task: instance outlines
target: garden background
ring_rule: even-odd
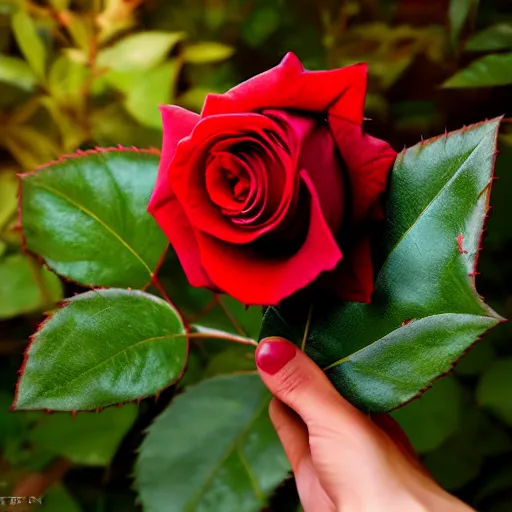
[[[159,397],[92,414],[9,413],[23,352],[39,321],[63,298],[81,290],[78,286],[63,282],[21,251],[21,237],[16,211],[17,174],[80,149],[114,146],[160,147],[161,137],[159,104],[174,103],[198,111],[207,92],[223,92],[238,82],[277,64],[287,51],[294,51],[308,69],[327,69],[364,61],[369,63],[369,87],[366,105],[367,131],[390,142],[397,150],[448,130],[504,114],[490,215],[479,265],[478,290],[503,317],[512,318],[512,205],[512,124],[507,117],[512,115],[512,0],[291,0],[0,0],[0,497],[45,491],[43,510],[50,512],[138,511],[132,477],[138,448],[148,427],[184,385],[241,368],[254,369],[253,348],[218,340],[193,344],[186,381],[163,391]],[[512,326],[503,324],[484,337],[449,376],[435,383],[421,398],[393,413],[407,432],[426,465],[443,486],[483,512],[510,512],[512,505]],[[171,251],[160,274],[170,297],[186,312],[202,314],[202,323],[258,339],[261,311],[189,287]],[[299,510],[292,479],[278,488],[267,510]]]

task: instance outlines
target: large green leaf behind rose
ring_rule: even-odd
[[[42,257],[48,266],[62,276],[88,286],[111,286],[141,288],[151,281],[160,260],[168,244],[165,236],[146,209],[155,180],[159,158],[156,151],[149,151],[118,148],[83,152],[50,164],[34,172],[22,176],[20,201],[22,225],[27,248]]]
[[[172,403],[151,426],[141,447],[135,470],[137,487],[145,512],[178,512],[191,511],[214,512],[257,512],[267,505],[269,496],[288,474],[289,466],[280,442],[272,425],[267,411],[271,396],[257,374],[241,374],[217,376],[189,388]]]
[[[494,119],[425,141],[405,150],[398,156],[391,174],[387,208],[388,218],[382,237],[382,261],[371,304],[337,302],[325,297],[313,301],[293,296],[278,308],[268,308],[264,316],[261,337],[279,335],[295,341],[321,366],[342,394],[364,411],[382,412],[390,410],[414,398],[435,379],[451,370],[453,365],[483,333],[500,322],[501,318],[486,305],[475,289],[475,272],[485,218],[487,214],[496,150],[496,142],[500,119]]]

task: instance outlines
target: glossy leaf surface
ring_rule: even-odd
[[[485,56],[473,62],[467,67],[461,70],[447,80],[442,86],[446,88],[472,88],[498,86],[512,84],[512,52],[504,54],[494,54]]]
[[[385,412],[413,399],[435,379],[451,370],[453,363],[458,360],[477,338],[501,320],[483,301],[474,288],[474,276],[481,235],[488,207],[499,119],[472,126],[419,144],[403,151],[397,158],[392,172],[388,200],[386,229],[382,237],[382,265],[379,271],[371,304],[345,303],[328,300],[307,301],[298,297],[289,299],[278,309],[270,308],[265,312],[261,336],[281,335],[296,342],[321,366],[342,394],[363,410]]]
[[[270,395],[257,374],[241,374],[208,379],[191,388],[177,398],[150,428],[141,448],[136,468],[136,485],[146,512],[221,511],[254,512],[261,510],[267,502],[267,497],[288,474],[289,467],[280,443],[270,421],[267,411]]]
[[[64,277],[89,286],[114,286],[140,288],[150,281],[167,245],[166,237],[146,209],[156,177],[158,154],[131,150],[104,150],[84,154],[62,160],[22,177],[21,207],[23,231],[28,249],[41,256],[51,268]]]
[[[178,379],[185,366],[188,347],[183,325],[176,311],[160,298],[141,292],[116,289],[93,290],[69,299],[66,305],[44,322],[34,336],[25,357],[24,368],[18,384],[18,393],[13,407],[17,410],[45,409],[56,410],[90,410],[155,394]]]

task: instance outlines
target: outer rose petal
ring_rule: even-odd
[[[148,208],[149,212],[154,216],[158,223],[169,239],[178,257],[191,284],[200,287],[214,287],[203,269],[200,262],[198,248],[194,233],[189,222],[170,187],[168,172],[170,163],[174,155],[178,143],[182,138],[187,137],[200,119],[198,115],[178,107],[164,105],[161,109],[164,127],[162,151],[156,183]]]
[[[387,187],[387,177],[397,154],[385,141],[364,134],[361,126],[346,121],[330,112],[328,121],[336,143],[346,165],[350,187],[351,201],[353,206],[352,213],[351,225],[357,229],[362,221],[368,219],[370,212],[373,219],[378,211],[375,207],[379,198],[385,191]]]
[[[191,285],[198,287],[204,287],[212,289],[216,288],[202,266],[200,259],[198,246],[195,234],[183,210],[174,196],[168,198],[167,202],[156,210],[151,212],[167,236],[178,258]]]
[[[157,178],[154,190],[147,209],[152,213],[163,203],[164,203],[173,195],[171,190],[168,173],[170,163],[175,154],[178,143],[184,138],[189,136],[196,125],[201,119],[199,115],[177,106],[169,105],[160,106],[163,124],[163,138],[162,149]]]
[[[225,292],[248,305],[274,305],[284,298],[314,281],[321,272],[333,269],[343,256],[323,216],[316,192],[309,176],[303,171],[299,174],[311,193],[311,213],[309,230],[306,240],[298,252],[291,257],[281,261],[266,260],[260,256],[252,254],[244,246],[240,247],[226,243],[200,232],[196,233],[200,249],[203,266],[216,285]]]
[[[201,116],[205,117],[216,114],[224,114],[256,111],[264,109],[279,108],[320,112],[325,112],[335,105],[334,110],[336,114],[353,123],[362,124],[367,75],[367,64],[359,64],[329,71],[306,71],[294,53],[288,53],[279,65],[242,83],[223,94],[209,94],[206,99]]]
[[[370,238],[368,234],[361,236],[361,231],[367,231],[369,227],[363,225],[369,221],[382,221],[384,216],[380,202],[380,198],[387,188],[387,178],[392,165],[396,157],[396,153],[386,142],[364,134],[361,126],[349,122],[330,112],[328,120],[333,135],[347,168],[347,174],[350,185],[351,205],[348,236],[354,240],[348,250],[344,253],[345,257],[333,274],[328,279],[340,298],[344,300],[369,303],[374,285]]]

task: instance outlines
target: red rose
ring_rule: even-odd
[[[157,182],[148,208],[168,236],[192,285],[223,291],[246,304],[274,304],[309,284],[326,272],[324,281],[346,300],[368,302],[373,288],[373,276],[368,229],[369,222],[383,219],[379,198],[386,187],[387,175],[396,155],[387,143],[364,134],[362,127],[367,71],[365,63],[331,71],[306,72],[296,56],[289,53],[278,66],[243,83],[224,94],[209,94],[200,115],[175,106],[162,106],[164,138]]]

